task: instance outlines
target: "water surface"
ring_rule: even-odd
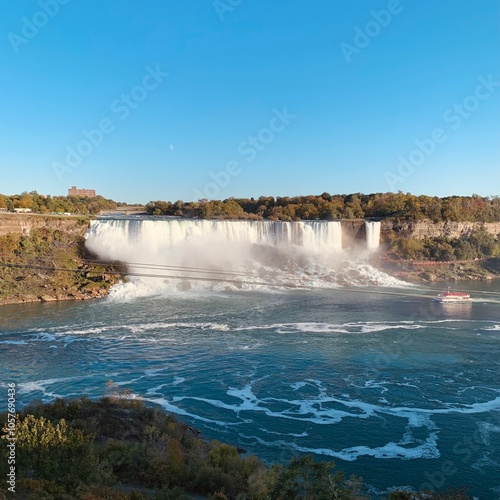
[[[423,289],[361,288],[322,291],[183,293],[141,298],[123,293],[92,302],[5,306],[0,309],[0,361],[4,391],[8,382],[17,382],[20,406],[36,398],[47,401],[60,396],[103,396],[109,381],[152,404],[158,404],[202,430],[205,436],[237,445],[269,462],[285,462],[298,453],[312,453],[319,459],[332,459],[349,474],[362,475],[374,494],[395,486],[410,486],[416,489],[470,485],[473,493],[484,500],[500,497],[500,308],[493,296],[483,295],[472,304],[452,307],[432,303]]]

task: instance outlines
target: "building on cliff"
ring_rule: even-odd
[[[96,194],[94,189],[77,189],[77,187],[76,186],[72,186],[68,191],[68,196],[85,197],[91,198],[95,198]]]

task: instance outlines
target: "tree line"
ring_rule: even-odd
[[[466,196],[434,197],[423,195],[418,196],[408,193],[340,194],[332,195],[325,192],[320,195],[286,197],[261,196],[257,198],[229,198],[224,200],[172,201],[151,201],[146,206],[147,214],[209,219],[265,219],[287,221],[312,220],[318,219],[327,220],[370,218],[391,218],[410,221],[429,220],[436,222],[450,221],[461,222],[500,222],[500,196],[482,197],[478,195]],[[121,203],[99,196],[92,198],[42,195],[32,191],[10,196],[0,194],[0,209],[11,210],[18,208],[25,208],[37,213],[50,213],[67,212],[84,215],[94,215],[103,210],[113,210]]]
[[[203,200],[187,202],[179,200],[174,202],[166,201],[152,201],[146,205],[147,214],[196,218],[245,219],[265,219],[287,221],[312,220],[318,219],[327,220],[369,218],[395,218],[403,220],[430,220],[434,222],[450,221],[463,222],[500,222],[500,196],[482,197],[477,195],[467,196],[433,197],[424,195],[418,196],[407,193],[378,193],[365,195],[360,193],[332,195],[326,192],[320,195],[314,195],[287,197],[262,196],[258,198],[231,198],[223,200]]]
[[[9,196],[0,194],[0,209],[12,211],[17,208],[28,209],[35,213],[45,214],[58,213],[69,213],[81,215],[93,215],[97,214],[102,210],[111,210],[116,209],[117,203],[112,200],[103,197],[99,195],[94,198],[65,196],[47,196],[39,194],[34,191]]]

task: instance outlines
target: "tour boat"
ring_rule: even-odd
[[[439,295],[432,299],[438,302],[447,303],[466,302],[470,302],[471,300],[470,294],[465,292],[452,291],[448,287],[448,291],[439,293]]]

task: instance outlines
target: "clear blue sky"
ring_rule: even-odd
[[[91,0],[18,0],[5,3],[0,20],[0,114],[0,193],[9,194],[33,190],[49,194],[65,194],[70,185],[95,189],[101,194],[119,201],[144,202],[155,199],[192,200],[204,194],[209,198],[272,195],[399,191],[434,195],[500,195],[500,2],[496,0],[334,0],[169,0],[113,1]],[[106,131],[92,136],[95,146],[88,142],[82,131],[101,127]],[[86,154],[67,163],[68,148]]]

